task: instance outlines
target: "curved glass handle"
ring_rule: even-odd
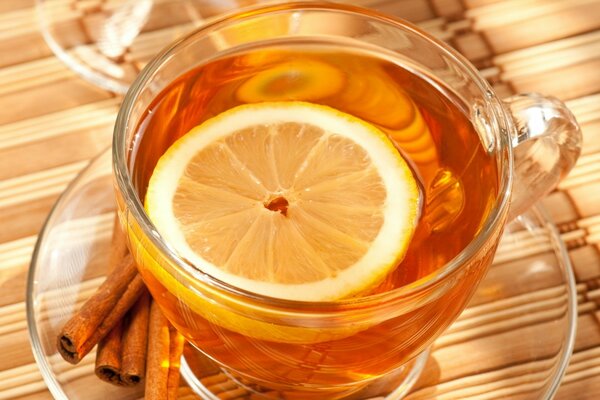
[[[514,149],[514,178],[513,191],[509,215],[509,221],[521,214],[532,205],[557,186],[561,179],[565,177],[575,164],[581,152],[582,136],[579,126],[573,115],[563,102],[555,98],[545,96],[535,93],[527,93],[513,96],[505,100],[517,128],[516,134],[512,139],[512,145]]]

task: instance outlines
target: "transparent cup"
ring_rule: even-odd
[[[368,10],[342,5],[307,2],[278,5],[246,10],[225,16],[197,30],[162,52],[144,69],[127,93],[117,120],[113,145],[113,163],[120,221],[129,238],[130,248],[145,282],[167,316],[196,348],[244,385],[260,387],[282,398],[366,398],[391,381],[396,385],[405,380],[412,382],[427,348],[461,313],[490,264],[506,222],[523,212],[554,187],[573,166],[580,152],[581,134],[573,116],[560,101],[536,94],[519,95],[502,101],[468,61],[452,49],[406,22]],[[465,104],[482,145],[497,164],[499,191],[481,228],[471,242],[446,265],[411,285],[373,295],[331,302],[304,302],[277,299],[248,292],[229,285],[198,270],[176,254],[152,225],[132,181],[132,153],[138,124],[148,106],[167,85],[190,69],[243,47],[274,41],[281,43],[305,38],[335,38],[347,46],[367,46],[384,54],[395,54],[450,88]],[[356,352],[365,356],[356,362]]]

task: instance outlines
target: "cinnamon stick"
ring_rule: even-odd
[[[112,235],[108,268],[108,273],[111,273],[114,269],[128,253],[127,240],[126,236],[121,227],[118,216],[115,215],[114,219]]]
[[[146,353],[150,299],[145,287],[138,300],[125,316],[98,344],[96,359],[95,373],[100,379],[116,385],[131,386],[138,384],[144,376],[145,372]],[[126,256],[128,251],[126,243],[126,238],[120,226],[117,216],[115,216],[111,247],[111,253],[109,259],[109,273],[113,271],[122,258]]]
[[[125,385],[130,386],[140,383],[145,376],[147,351],[150,305],[150,296],[145,288],[143,293],[130,311],[127,320],[127,326],[123,333],[122,341],[121,360],[121,380]]]
[[[177,399],[180,377],[180,372],[179,374],[181,358],[185,342],[183,336],[171,325],[169,325],[170,342],[169,343],[170,348],[169,359],[169,367],[167,383],[167,400],[173,400]]]
[[[111,331],[103,338],[99,341],[96,354],[96,358],[95,373],[101,380],[118,385],[123,384],[121,377],[121,357],[123,326],[123,321],[119,321]],[[113,225],[113,229],[108,267],[108,273],[112,273],[126,255],[128,251],[126,244],[126,238],[120,226],[118,216],[115,214]]]
[[[148,354],[146,373],[145,400],[176,400],[179,384],[179,373],[180,361],[184,345],[184,340],[181,334],[173,327],[169,323],[160,310],[156,302],[152,302],[150,312]]]
[[[157,304],[153,301],[150,308],[148,354],[146,370],[145,400],[166,400],[168,395],[167,386],[169,371],[170,334],[167,320],[160,310]]]
[[[63,358],[72,363],[77,363],[97,344],[96,374],[103,380],[119,385],[131,386],[140,382],[145,375],[146,381],[146,400],[175,400],[178,394],[180,361],[184,346],[183,336],[173,327],[169,323],[160,310],[157,304],[153,302],[138,273],[132,258],[127,252],[124,236],[115,221],[109,266],[109,276],[95,293],[71,319],[66,323],[58,337],[58,349]]]
[[[57,345],[59,352],[66,361],[76,365],[123,317],[126,313],[137,300],[142,292],[144,285],[138,273],[131,256],[127,255],[119,264],[95,293],[83,306],[65,325],[59,334],[57,340]]]
[[[144,287],[143,292],[137,301],[125,316],[98,345],[95,372],[100,379],[119,386],[133,386],[141,382],[145,374],[145,370],[147,351],[148,327],[150,302],[150,296]]]
[[[102,380],[117,385],[122,385],[121,374],[121,356],[123,325],[123,321],[119,321],[115,327],[99,342],[96,354],[95,374]]]

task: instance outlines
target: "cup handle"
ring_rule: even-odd
[[[524,212],[536,202],[555,188],[574,166],[581,152],[582,140],[582,134],[576,119],[564,103],[555,98],[541,95],[537,93],[518,94],[504,100],[517,128],[511,139],[514,152],[514,180],[509,217],[510,221]]]

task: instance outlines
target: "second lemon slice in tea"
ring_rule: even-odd
[[[234,107],[194,128],[174,143],[159,160],[150,179],[145,201],[146,210],[161,236],[180,255],[201,271],[235,287],[264,296],[301,301],[331,301],[367,292],[385,278],[403,259],[416,226],[420,204],[420,192],[411,169],[387,136],[377,128],[357,118],[326,106],[302,102],[265,102]]]

